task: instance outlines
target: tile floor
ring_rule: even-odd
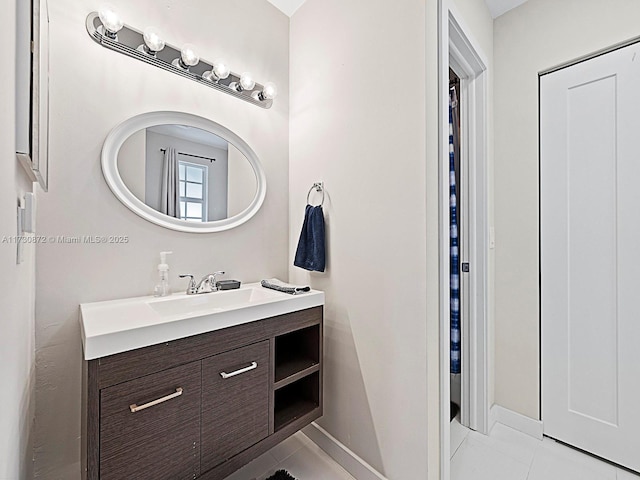
[[[640,476],[628,472],[546,438],[541,441],[497,423],[488,436],[471,431],[455,420],[451,425],[451,480],[640,480]],[[298,433],[289,438],[230,476],[225,480],[264,480],[277,470],[284,469],[300,480],[356,480],[302,433]]]
[[[302,432],[298,432],[236,472],[224,480],[263,480],[272,475],[276,470],[284,469],[299,480],[356,480],[321,449],[305,436]]]
[[[464,427],[455,419],[451,426],[451,480],[640,480],[640,476],[632,474],[547,438],[541,441],[499,424],[495,425],[488,437]]]

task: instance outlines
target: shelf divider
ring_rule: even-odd
[[[319,371],[320,365],[317,363],[303,370],[299,371],[284,378],[275,382],[274,386],[274,390],[276,390],[286,386],[292,383],[309,375]]]

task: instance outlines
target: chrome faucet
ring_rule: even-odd
[[[182,274],[184,275],[179,275],[180,278],[190,278],[189,283],[186,292],[187,295],[190,295],[197,294],[197,287],[195,281],[194,276],[190,274]]]
[[[206,275],[196,284],[195,280],[193,275],[188,274],[184,275],[180,275],[180,278],[190,278],[188,286],[186,292],[187,295],[202,294],[206,293],[217,292],[218,288],[216,280],[218,275],[222,275],[226,273],[223,271],[218,271]]]

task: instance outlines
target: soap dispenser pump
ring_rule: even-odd
[[[174,252],[169,251],[165,251],[160,253],[160,263],[158,266],[159,284],[155,286],[154,291],[154,296],[160,297],[170,295],[169,276],[169,266],[167,263],[166,256]]]

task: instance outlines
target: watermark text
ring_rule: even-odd
[[[19,236],[0,236],[0,244],[16,244],[20,243],[29,244],[124,244],[129,243],[129,236],[125,235],[47,235],[29,235]]]

